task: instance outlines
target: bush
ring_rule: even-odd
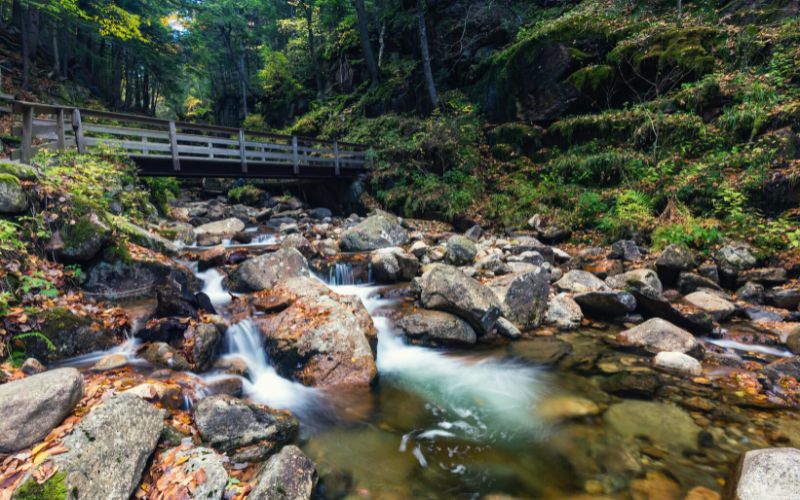
[[[654,221],[650,199],[646,194],[629,189],[620,193],[616,198],[612,211],[600,219],[598,227],[612,239],[629,238],[641,240],[651,231]]]
[[[263,192],[262,190],[250,184],[247,184],[232,188],[228,191],[227,196],[229,200],[235,203],[249,205],[257,203],[260,199]]]
[[[166,214],[169,209],[169,202],[173,200],[180,195],[180,185],[177,179],[172,177],[147,177],[142,180],[150,191],[150,198],[152,202],[162,214]]]

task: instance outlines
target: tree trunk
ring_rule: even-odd
[[[425,17],[425,0],[417,0],[417,8],[418,28],[420,45],[420,49],[422,57],[423,69],[430,101],[433,108],[438,107],[438,100],[431,64]]]
[[[60,59],[58,39],[58,31],[56,19],[52,17],[51,22],[52,50],[53,52],[53,72],[55,77],[58,77],[60,73],[60,66],[61,68]]]
[[[39,38],[39,11],[30,5],[23,6],[23,19],[21,28],[21,32],[23,59],[23,71],[22,88],[28,90],[30,83],[30,77],[34,67],[34,59],[36,56]]]
[[[379,72],[377,63],[374,55],[369,36],[369,29],[367,16],[363,0],[354,0],[354,3],[357,15],[360,40],[365,61],[371,80],[371,86],[374,87],[379,83]]]
[[[309,55],[315,76],[318,95],[319,99],[324,96],[324,85],[317,58],[315,40],[313,32],[313,9],[311,3],[305,3],[305,13],[307,28],[307,40],[309,51]]]
[[[243,41],[240,40],[239,69],[239,71],[242,99],[243,115],[246,119],[248,115],[248,102],[247,98],[248,88],[248,81],[245,60],[245,53]]]

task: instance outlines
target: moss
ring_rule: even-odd
[[[8,185],[16,186],[16,187],[20,186],[20,182],[18,178],[12,174],[4,173],[0,173],[0,183]]]
[[[38,484],[32,477],[25,482],[13,493],[12,500],[62,500],[68,498],[68,488],[66,484],[66,475],[62,472],[57,472],[44,483]]]
[[[0,162],[0,174],[11,174],[21,180],[37,180],[38,174],[34,168],[28,165],[18,163],[4,162]]]
[[[614,75],[614,71],[612,67],[604,64],[598,65],[590,65],[578,70],[568,77],[568,81],[574,85],[580,91],[589,94],[595,92],[612,81]]]
[[[66,248],[75,248],[80,246],[90,240],[101,236],[107,229],[91,221],[89,217],[85,216],[80,218],[73,224],[67,224],[61,230],[61,236]]]

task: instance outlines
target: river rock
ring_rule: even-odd
[[[800,498],[800,449],[794,448],[768,448],[748,451],[742,455],[727,485],[725,497],[734,500],[759,500],[792,499]]]
[[[604,414],[604,419],[611,430],[624,437],[629,438],[643,436],[649,439],[654,443],[668,448],[687,449],[692,450],[697,448],[697,439],[700,429],[686,412],[673,404],[647,401],[628,400],[621,403],[612,405]]]
[[[293,248],[299,251],[305,258],[311,258],[315,253],[314,247],[308,239],[301,234],[297,233],[295,234],[290,234],[284,238],[280,245],[281,248]]]
[[[609,289],[608,285],[591,273],[580,270],[571,270],[562,276],[559,280],[554,283],[555,287],[564,292],[580,293],[596,291],[604,291]]]
[[[180,409],[183,405],[184,401],[181,386],[175,383],[163,381],[148,381],[140,384],[122,392],[135,395],[143,399],[153,402],[157,402],[163,407],[175,410]]]
[[[63,445],[68,451],[52,458],[59,472],[63,474],[65,491],[78,492],[77,499],[128,500],[138,485],[148,459],[156,447],[164,425],[165,411],[157,409],[137,396],[126,394],[118,394],[110,397],[93,409],[77,424],[72,433],[63,439]]]
[[[606,278],[605,282],[610,288],[620,290],[626,290],[631,285],[639,287],[644,286],[648,286],[654,290],[660,295],[663,291],[662,284],[656,272],[651,269],[636,269]]]
[[[256,499],[277,499],[306,500],[310,499],[318,481],[316,470],[310,459],[297,447],[293,445],[283,447],[280,452],[270,458],[259,472],[256,478],[256,484],[248,497]]]
[[[603,390],[611,394],[627,398],[643,398],[647,399],[652,398],[661,386],[661,382],[657,374],[651,371],[623,371],[602,379],[600,385]]]
[[[192,232],[195,238],[204,237],[209,237],[221,239],[235,234],[244,230],[246,225],[239,218],[228,218],[226,219],[220,220],[203,224],[194,228]]]
[[[738,243],[733,243],[724,246],[717,251],[714,257],[719,269],[721,273],[735,276],[738,272],[753,268],[757,264],[757,260],[752,254],[749,245]]]
[[[545,317],[545,323],[552,325],[561,330],[571,330],[579,327],[583,318],[583,314],[579,305],[572,298],[568,293],[560,293],[553,298],[550,302]]]
[[[664,351],[658,353],[653,359],[653,367],[659,370],[680,375],[694,376],[698,376],[702,374],[702,366],[699,361],[692,357],[680,352],[674,352]]]
[[[536,412],[537,416],[547,422],[557,422],[565,420],[590,416],[597,415],[601,412],[597,404],[588,399],[574,396],[558,396],[556,397],[546,398],[537,405]]]
[[[747,282],[751,282],[758,283],[767,287],[778,286],[784,284],[788,279],[786,269],[778,267],[773,267],[769,268],[762,268],[746,270],[738,273],[737,278],[737,284],[741,285]]]
[[[796,354],[800,354],[800,329],[796,329],[796,330],[789,333],[786,338],[785,344],[792,353]]]
[[[736,299],[753,304],[763,304],[765,300],[765,289],[763,285],[751,282],[748,281],[738,289],[735,291]]]
[[[22,213],[27,209],[28,201],[19,180],[16,176],[6,173],[0,173],[0,214],[17,214]]]
[[[379,212],[374,215],[370,216],[354,227],[343,232],[339,243],[342,250],[354,252],[361,251],[369,251],[406,244],[409,240],[408,234],[395,217],[385,212]]]
[[[54,233],[47,245],[47,250],[54,253],[57,259],[65,262],[76,263],[85,263],[95,258],[108,242],[111,235],[111,228],[95,214],[91,213],[80,217],[72,224],[66,224]]]
[[[227,251],[223,245],[216,245],[198,254],[198,271],[202,272],[211,268],[222,266],[226,263],[228,255],[227,256]]]
[[[40,361],[32,357],[28,357],[30,358],[25,359],[20,368],[22,372],[26,375],[33,375],[41,373],[46,371],[47,369]]]
[[[793,287],[784,287],[780,288],[773,288],[767,291],[765,295],[765,299],[766,303],[775,307],[791,310],[796,310],[800,304],[800,289]]]
[[[286,297],[288,306],[277,314],[255,318],[256,324],[264,335],[270,357],[280,373],[293,377],[306,385],[320,387],[356,385],[369,385],[377,374],[373,349],[377,341],[377,334],[370,316],[360,299],[356,296],[338,294],[313,278],[302,277],[282,281],[270,291],[270,296]]]
[[[448,264],[459,266],[468,265],[473,263],[477,254],[477,248],[474,242],[466,236],[456,235],[452,235],[448,240],[446,244],[446,251],[445,258]]]
[[[104,350],[113,346],[117,340],[112,332],[95,326],[90,318],[76,315],[67,308],[57,307],[42,313],[40,331],[41,335],[49,340],[55,348],[37,336],[24,339],[26,354],[45,363],[51,363],[95,351]]]
[[[686,353],[695,349],[698,345],[693,335],[686,331],[660,318],[653,318],[641,324],[619,333],[617,337],[617,342],[624,346],[637,347],[654,354],[665,351],[672,351]]]
[[[260,461],[276,451],[295,437],[299,427],[297,419],[289,413],[224,395],[215,395],[203,399],[195,406],[194,419],[202,439],[214,448],[229,453],[237,461]]]
[[[68,415],[81,399],[83,392],[83,378],[78,370],[71,368],[60,368],[0,385],[0,453],[11,453],[35,444],[42,439]]]
[[[634,296],[628,292],[618,291],[595,291],[575,294],[573,298],[580,306],[584,314],[605,317],[612,317],[621,316],[636,309],[636,300]]]
[[[191,365],[184,355],[179,351],[165,342],[153,342],[145,345],[137,352],[138,356],[156,366],[163,367],[178,371],[187,371],[192,369]]]
[[[735,305],[728,301],[714,294],[703,291],[697,291],[684,297],[683,301],[696,307],[708,313],[714,321],[723,321],[732,315],[736,309]]]
[[[194,327],[190,327],[187,332],[186,338],[192,340],[191,346],[192,364],[194,370],[200,372],[208,370],[211,366],[216,355],[218,347],[222,339],[224,331],[220,331],[217,325],[209,323],[199,323]]]
[[[403,316],[396,324],[402,330],[407,338],[413,343],[432,346],[449,345],[471,345],[476,343],[477,335],[469,323],[457,316],[441,311],[420,310],[411,314]]]
[[[714,324],[710,315],[704,311],[688,303],[680,303],[673,305],[664,296],[647,286],[638,287],[631,283],[630,290],[636,298],[638,309],[647,316],[654,316],[660,318],[697,334],[707,334],[713,332]]]
[[[503,315],[521,329],[528,330],[537,327],[543,322],[547,306],[547,301],[549,290],[549,276],[543,267],[536,267],[532,272],[509,274],[490,280],[487,285],[497,296],[503,307]]]
[[[663,283],[670,285],[674,284],[682,271],[688,271],[692,269],[695,263],[694,256],[691,251],[681,245],[673,244],[665,248],[659,256],[656,262],[656,268],[659,276]]]
[[[193,489],[189,494],[188,499],[219,500],[223,498],[228,481],[228,474],[223,464],[223,457],[210,448],[199,447],[195,448],[166,450],[165,455],[173,459],[171,467],[168,474],[174,474],[176,478],[195,477],[202,471],[203,481],[197,480]]]
[[[131,242],[149,249],[172,256],[177,255],[178,250],[175,244],[171,241],[149,230],[128,221],[121,217],[116,217],[111,220],[115,228],[126,235]]]
[[[469,322],[479,335],[483,335],[491,331],[497,318],[502,310],[502,304],[493,291],[476,280],[467,276],[457,268],[448,265],[436,264],[426,271],[420,279],[420,300],[423,306],[430,309],[437,309],[453,313]]]
[[[619,259],[632,262],[638,262],[642,260],[642,254],[641,250],[635,241],[631,240],[620,240],[612,244],[611,250],[608,257],[614,259]]]
[[[522,339],[512,344],[512,351],[514,355],[536,364],[549,365],[553,365],[557,363],[566,356],[572,352],[572,345],[564,340],[552,337],[535,337],[528,339]]]
[[[118,259],[111,261],[101,261],[90,267],[87,272],[88,277],[82,288],[98,299],[114,300],[140,298],[150,298],[154,293],[155,288],[168,280],[175,280],[187,294],[193,294],[201,290],[201,283],[187,267],[174,263],[165,263],[150,259],[123,259]]]
[[[779,381],[783,377],[792,377],[799,381],[800,381],[800,355],[787,358],[782,358],[772,362],[763,367],[763,371],[772,381]]]
[[[683,294],[689,294],[703,288],[714,290],[722,290],[718,283],[702,275],[688,272],[680,272],[677,283],[678,290]]]
[[[244,293],[270,289],[276,285],[280,280],[298,277],[306,277],[310,275],[307,261],[300,252],[293,248],[282,248],[273,253],[267,253],[248,259],[237,268],[227,281],[230,289],[236,292]]]
[[[371,254],[370,261],[374,278],[380,283],[394,283],[400,281],[409,281],[415,277],[419,271],[420,266],[417,257],[413,254],[406,252],[401,248],[397,247],[381,248],[375,251]]]

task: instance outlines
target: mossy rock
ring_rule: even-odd
[[[21,180],[28,181],[35,181],[39,176],[37,170],[32,166],[20,163],[4,162],[0,161],[0,174],[10,174]]]
[[[92,260],[101,250],[108,241],[111,234],[110,228],[93,213],[79,218],[74,224],[68,224],[62,227],[59,233],[63,246],[56,252],[60,260],[83,263]]]
[[[91,319],[76,315],[67,308],[59,307],[42,313],[40,330],[41,336],[31,336],[24,339],[24,348],[26,356],[35,358],[46,363],[51,363],[83,354],[112,347],[114,343],[113,335],[96,327]]]
[[[0,214],[18,214],[24,212],[28,206],[28,200],[18,178],[13,175],[5,173],[0,173]]]
[[[503,124],[497,126],[488,134],[490,142],[493,146],[507,145],[515,151],[530,155],[540,148],[543,131],[540,127],[536,127],[523,122],[511,122]]]
[[[58,472],[41,484],[31,477],[21,484],[13,494],[12,500],[64,500],[69,498],[68,489],[65,481],[66,475],[62,472]]]
[[[121,217],[113,217],[113,226],[120,232],[127,236],[130,241],[136,244],[152,250],[170,255],[177,255],[177,249],[173,243],[163,237],[134,224]]]

